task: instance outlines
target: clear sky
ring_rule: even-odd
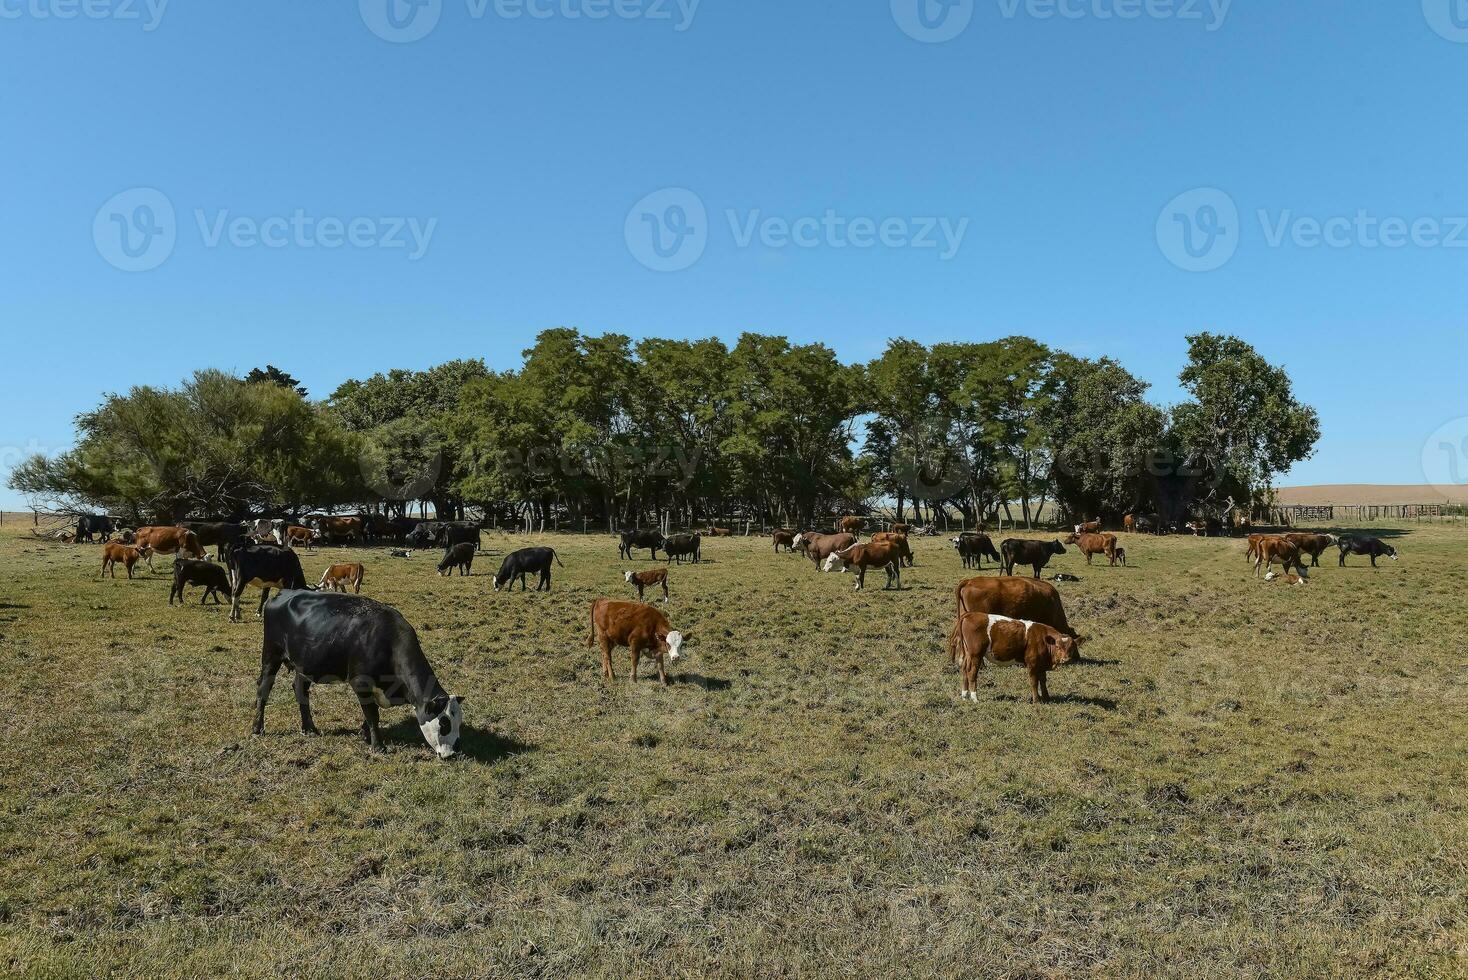
[[[1,153],[0,316],[7,337],[0,366],[0,470],[29,450],[67,448],[74,414],[135,383],[174,384],[197,367],[283,366],[322,397],[345,378],[472,355],[504,368],[547,326],[677,337],[769,332],[830,343],[847,360],[871,358],[895,334],[931,342],[1025,334],[1082,355],[1114,355],[1172,402],[1187,332],[1238,333],[1292,373],[1298,394],[1322,412],[1319,454],[1283,482],[1423,482],[1422,447],[1440,426],[1468,415],[1463,374],[1468,339],[1468,3],[1451,0],[700,0],[251,0],[0,0]]]

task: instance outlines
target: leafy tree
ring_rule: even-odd
[[[1238,505],[1267,493],[1276,475],[1288,471],[1293,464],[1310,457],[1321,434],[1318,413],[1295,398],[1287,371],[1269,364],[1252,346],[1235,337],[1203,333],[1188,337],[1188,364],[1179,377],[1193,401],[1176,406],[1172,414],[1172,437],[1180,464],[1204,475],[1206,486],[1205,504],[1215,505],[1231,499]]]
[[[266,369],[254,368],[245,376],[245,382],[251,384],[271,383],[293,390],[303,398],[308,397],[308,392],[294,377],[273,365],[267,364]]]

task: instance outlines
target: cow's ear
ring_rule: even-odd
[[[1047,632],[1044,636],[1044,642],[1049,647],[1054,647],[1056,644],[1056,634],[1047,631]]]

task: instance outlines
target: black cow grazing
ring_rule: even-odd
[[[494,591],[498,592],[508,584],[508,591],[512,591],[515,579],[518,578],[523,591],[527,591],[526,576],[530,573],[538,573],[539,577],[536,591],[551,591],[551,562],[564,567],[554,549],[543,547],[520,549],[506,556],[494,579]]]
[[[468,543],[458,543],[447,549],[437,568],[439,574],[444,577],[452,576],[453,570],[457,568],[461,576],[469,576],[476,551],[476,545]]]
[[[455,753],[460,734],[462,699],[446,694],[423,653],[414,630],[397,610],[361,596],[322,592],[285,591],[265,607],[261,667],[252,733],[264,734],[264,709],[280,666],[287,663],[294,671],[294,688],[304,735],[320,735],[311,717],[309,697],[311,684],[347,683],[359,700],[364,719],[360,732],[373,751],[384,751],[379,729],[379,707],[411,705],[423,736],[439,759],[448,759]]]
[[[237,622],[241,619],[240,598],[247,587],[259,587],[263,592],[256,616],[261,615],[272,587],[279,590],[296,589],[309,589],[297,553],[290,549],[271,545],[251,545],[230,550],[227,563],[232,584],[231,622]]]
[[[671,562],[676,559],[680,565],[685,557],[690,558],[694,564],[701,562],[701,534],[681,534],[669,536],[664,542],[665,562]]]
[[[1337,544],[1339,551],[1339,567],[1345,567],[1347,554],[1370,556],[1371,567],[1377,567],[1377,557],[1387,557],[1394,561],[1398,560],[1398,554],[1395,548],[1373,537],[1347,535],[1339,537]]]
[[[1034,570],[1034,578],[1039,579],[1043,569],[1048,563],[1052,555],[1066,554],[1066,550],[1059,540],[1045,542],[1022,539],[1006,539],[1001,545],[1005,575],[1013,575],[1015,565],[1031,565]]]
[[[243,524],[232,522],[182,522],[178,525],[195,533],[201,547],[215,546],[218,560],[224,561],[229,551],[246,543],[250,530]]]
[[[100,538],[101,543],[107,543],[116,529],[112,519],[105,515],[94,515],[84,514],[78,516],[74,543],[80,543],[84,541],[93,542],[96,538]]]
[[[981,533],[965,533],[951,540],[962,560],[964,568],[976,567],[983,569],[982,558],[987,556],[997,563],[1002,564],[1003,559],[995,549],[990,537]]]
[[[652,560],[656,560],[656,552],[664,547],[665,541],[664,536],[658,531],[633,530],[621,532],[620,537],[619,557],[632,560],[632,550],[645,548],[650,550]]]
[[[192,585],[202,586],[205,590],[200,599],[201,606],[212,595],[216,605],[223,604],[219,594],[231,595],[229,578],[224,566],[213,562],[196,560],[179,557],[174,560],[173,573],[173,581],[169,597],[169,606],[173,604],[175,597],[184,605],[186,587]]]

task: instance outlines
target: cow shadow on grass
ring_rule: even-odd
[[[457,747],[459,755],[466,759],[485,764],[492,764],[526,752],[533,751],[534,747],[488,729],[463,724],[460,731],[460,739]],[[413,749],[425,748],[426,744],[415,719],[410,716],[395,724],[381,727],[380,734],[385,744],[394,744]],[[352,734],[359,734],[359,730],[353,729]]]
[[[694,673],[685,674],[669,675],[669,686],[679,685],[696,686],[708,691],[725,691],[730,689],[733,685],[732,681],[722,678],[711,677]]]
[[[1115,711],[1119,706],[1119,702],[1112,698],[1098,697],[1068,693],[1052,694],[1049,705],[1080,705],[1108,711]],[[1029,697],[1006,693],[993,695],[995,700],[1019,704],[1029,705]]]

